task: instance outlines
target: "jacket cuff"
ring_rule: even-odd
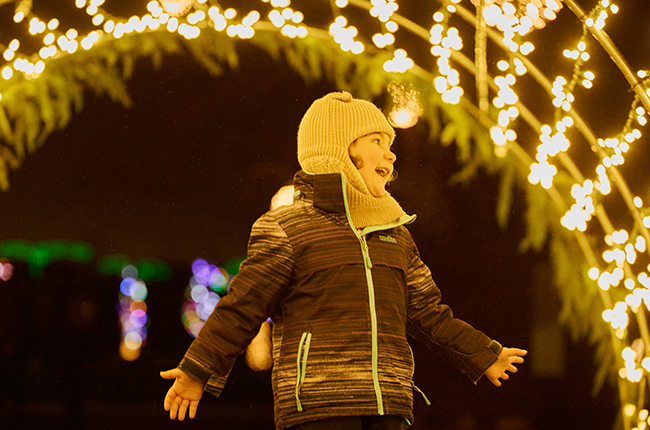
[[[490,344],[488,346],[489,349],[498,357],[500,353],[503,348],[501,344],[497,341],[496,340],[492,340]]]
[[[191,377],[203,384],[206,391],[218,397],[221,393],[226,383],[230,370],[227,375],[220,376],[216,375],[208,368],[194,360],[186,356],[181,361],[178,368]]]
[[[178,368],[190,376],[194,379],[200,382],[205,385],[211,377],[212,373],[209,369],[195,361],[187,357],[184,357],[179,364]]]
[[[499,355],[502,349],[501,344],[495,340],[491,340],[484,350],[474,355],[469,363],[467,363],[463,370],[474,384],[477,384],[480,379],[488,368],[497,361]]]

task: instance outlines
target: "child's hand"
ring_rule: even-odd
[[[271,327],[268,322],[263,322],[258,333],[246,349],[245,360],[246,362],[252,370],[257,371],[267,370],[271,368],[273,359],[272,354]]]
[[[178,421],[183,421],[189,405],[189,418],[192,419],[196,416],[196,411],[204,390],[203,384],[188,375],[179,369],[173,369],[160,372],[160,376],[165,379],[175,379],[174,383],[167,393],[164,400],[164,410],[170,412],[170,419],[174,420],[178,416]]]
[[[513,373],[517,373],[517,369],[514,365],[515,363],[519,364],[525,362],[523,357],[527,354],[526,350],[515,348],[508,348],[504,347],[500,353],[497,360],[493,365],[489,367],[485,373],[486,376],[495,386],[500,387],[502,383],[501,383],[500,379],[507,380],[510,376],[505,372],[509,371]]]

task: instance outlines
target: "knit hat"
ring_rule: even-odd
[[[304,115],[298,130],[298,161],[305,172],[313,174],[343,173],[348,183],[347,192],[348,202],[354,227],[361,228],[370,225],[386,224],[406,215],[400,206],[388,192],[383,197],[374,197],[369,191],[361,175],[349,157],[349,147],[356,139],[375,132],[382,132],[388,134],[391,145],[396,134],[382,112],[371,102],[353,98],[349,92],[337,92],[328,94],[314,102]]]

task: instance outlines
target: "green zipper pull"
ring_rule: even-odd
[[[432,404],[422,390],[417,387],[413,382],[412,384],[414,389],[420,393],[424,400],[427,405],[429,406]]]
[[[297,359],[297,373],[295,393],[296,403],[298,412],[302,412],[303,408],[300,399],[300,391],[306,376],[306,369],[309,347],[312,336],[310,332],[303,332],[298,348]]]

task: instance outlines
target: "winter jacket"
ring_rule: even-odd
[[[300,172],[295,177],[296,197],[293,204],[268,212],[254,223],[248,247],[248,257],[231,283],[228,294],[222,299],[179,365],[180,369],[206,384],[206,391],[219,395],[234,362],[256,334],[262,322],[270,316],[273,321],[273,361],[272,380],[276,427],[282,429],[305,422],[339,416],[396,415],[412,420],[414,362],[407,334],[440,353],[475,382],[497,358],[502,346],[465,322],[454,318],[450,308],[440,303],[441,295],[405,226],[415,218],[407,216],[388,225],[366,227],[361,231],[351,228],[345,193],[345,178],[342,174],[310,175]]]

